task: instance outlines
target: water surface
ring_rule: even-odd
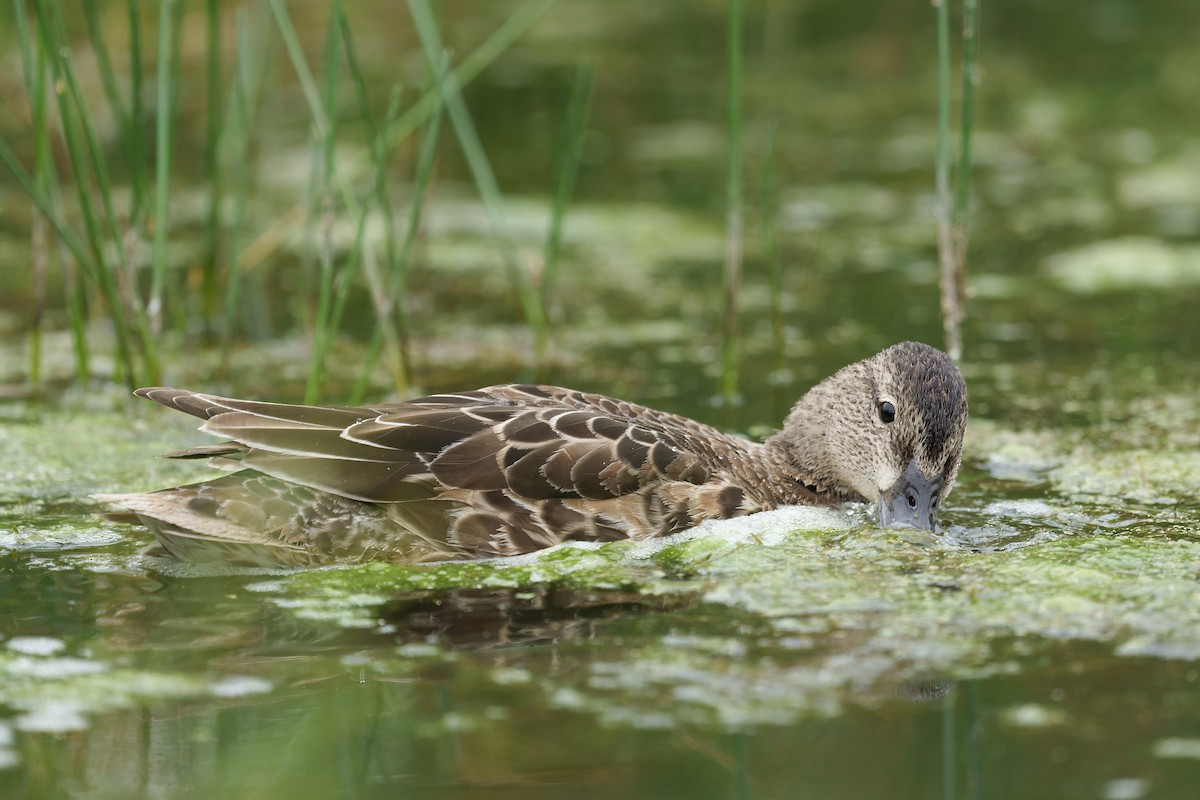
[[[141,556],[145,532],[101,520],[92,492],[144,490],[205,476],[203,467],[151,458],[203,439],[186,420],[101,383],[0,406],[0,795],[38,797],[464,797],[1193,798],[1200,775],[1200,282],[1196,22],[1192,4],[1113,2],[1085,5],[1012,4],[985,8],[984,64],[965,370],[973,414],[961,482],[947,506],[943,538],[874,529],[864,511],[766,514],[644,546],[565,547],[530,559],[421,568],[377,565],[303,573],[207,572]],[[647,403],[755,435],[775,426],[798,393],[836,368],[901,339],[939,340],[931,169],[933,140],[932,19],[927,6],[862,1],[765,4],[748,18],[748,224],[741,405],[715,404],[723,198],[723,6],[609,3],[558,9],[468,91],[523,251],[536,254],[546,222],[552,132],[575,59],[596,58],[599,78],[589,149],[566,234],[560,330],[546,378]],[[526,340],[466,172],[449,139],[413,289],[418,382],[430,392],[523,378]],[[268,321],[269,344],[240,346],[226,385],[215,386],[216,353],[177,352],[169,381],[289,400],[302,390],[307,354],[285,301]],[[775,370],[762,236],[761,142],[777,124],[778,233],[785,272],[784,371]],[[362,30],[383,95],[408,34],[397,5]],[[8,268],[0,375],[18,376],[23,365],[21,274]],[[304,171],[270,170],[259,188],[264,219],[289,204]],[[328,393],[338,399],[355,377],[367,333],[350,327]],[[466,47],[496,20],[447,3],[446,35]],[[25,211],[5,186],[6,246],[18,264],[28,240]],[[267,115],[282,130],[276,164],[304,145],[302,118]],[[71,372],[65,335],[47,345],[53,387]],[[271,292],[286,289],[287,253],[261,270]]]

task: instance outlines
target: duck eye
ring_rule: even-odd
[[[894,421],[896,413],[895,406],[889,401],[880,401],[878,408],[880,419],[885,423],[890,423]]]

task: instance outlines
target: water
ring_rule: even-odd
[[[0,795],[18,797],[463,797],[1194,798],[1200,769],[1200,291],[1195,241],[1200,229],[1193,5],[1112,1],[1084,7],[1024,3],[984,7],[984,64],[966,363],[973,413],[960,484],[946,505],[944,538],[873,529],[863,511],[760,515],[647,546],[566,547],[523,560],[417,568],[379,565],[299,573],[196,570],[141,555],[145,533],[100,519],[90,493],[143,490],[205,477],[203,467],[152,458],[203,439],[189,420],[102,385],[57,391],[49,401],[0,404]],[[719,48],[724,8],[684,4],[603,4],[558,10],[468,92],[524,253],[536,253],[547,217],[551,133],[575,58],[595,56],[600,81],[579,196],[567,221],[561,325],[549,379],[665,407],[744,432],[769,430],[803,389],[841,365],[903,338],[939,340],[932,207],[932,16],[926,5],[815,2],[753,10],[747,80],[749,221],[742,405],[715,406],[723,177]],[[447,145],[413,292],[418,381],[428,391],[523,378],[519,318],[456,149]],[[772,374],[765,257],[757,233],[761,131],[778,119],[787,374]],[[307,354],[279,302],[271,342],[238,351],[228,390],[294,400],[304,381]],[[390,7],[362,31],[385,92],[406,26]],[[16,376],[22,365],[20,272],[7,269],[0,374]],[[27,214],[8,185],[0,188],[12,262],[22,263]],[[178,353],[169,381],[211,387],[217,356]],[[464,48],[495,20],[447,4],[446,35]],[[353,382],[365,332],[353,328],[336,356],[331,395]],[[263,181],[264,219],[292,202],[304,168]],[[283,131],[277,164],[304,135],[297,116],[267,115]],[[47,369],[55,382],[71,371],[65,339],[50,338]],[[286,283],[287,258],[261,265],[267,286]]]

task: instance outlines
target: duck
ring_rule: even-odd
[[[378,561],[418,563],[527,554],[569,541],[601,542],[667,536],[699,524],[794,505],[838,506],[851,500],[877,504],[882,526],[906,525],[937,532],[939,508],[958,478],[968,414],[966,384],[948,355],[924,343],[902,342],[840,369],[800,397],[776,433],[756,443],[683,416],[603,395],[550,385],[511,384],[359,407],[301,405],[232,398],[168,387],[139,388],[134,394],[205,420],[199,430],[226,440],[167,454],[173,458],[204,458],[227,474],[209,480],[145,493],[97,495],[97,499],[124,509],[112,518],[147,526],[166,555],[189,562],[261,567],[304,568]]]

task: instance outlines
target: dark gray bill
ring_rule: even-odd
[[[923,476],[914,458],[893,486],[881,494],[879,503],[881,526],[909,526],[937,532],[937,505],[942,483],[940,475],[930,480]]]

